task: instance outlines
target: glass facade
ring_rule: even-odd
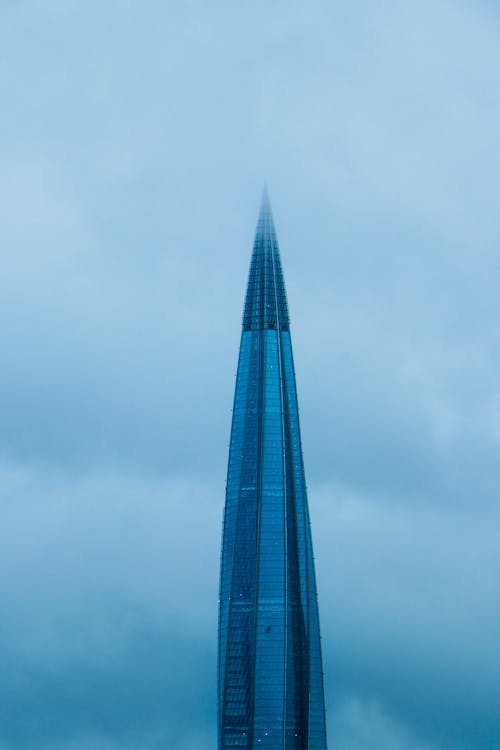
[[[324,693],[317,598],[309,517],[302,454],[294,369],[286,296],[278,247],[268,200],[264,195],[257,228],[247,289],[234,402],[228,469],[221,562],[219,628],[218,695],[219,749],[239,748],[275,750],[326,750]]]

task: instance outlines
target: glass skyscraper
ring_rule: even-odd
[[[277,750],[326,750],[325,710],[318,609],[311,537],[301,445],[295,380],[286,296],[278,246],[268,199],[265,193],[259,215],[246,296],[235,393],[226,490],[220,585],[218,678],[219,749],[238,748]]]

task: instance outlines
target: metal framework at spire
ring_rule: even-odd
[[[263,195],[256,233],[249,276],[243,318],[243,330],[277,329],[288,330],[289,326],[287,302],[280,257],[269,199],[266,190]]]

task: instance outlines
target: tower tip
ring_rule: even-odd
[[[263,218],[271,215],[271,208],[267,184],[268,183],[264,183],[262,194],[260,212],[260,217]]]
[[[289,324],[285,289],[278,246],[267,188],[265,185],[263,192],[256,231],[243,317],[243,330],[258,330],[273,329],[288,330]]]

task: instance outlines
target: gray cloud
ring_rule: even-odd
[[[174,738],[181,748],[184,734],[213,734],[213,719],[217,581],[215,560],[218,556],[217,533],[206,534],[207,527],[215,532],[220,522],[220,510],[207,486],[172,479],[167,482],[106,475],[60,477],[4,465],[2,493],[4,498],[1,547],[2,633],[1,731],[2,745],[29,747],[76,741],[82,736],[98,737],[104,743],[141,741],[147,735]]]
[[[412,502],[398,505],[378,494],[360,495],[348,487],[339,485],[312,488],[313,521],[317,529],[316,547],[321,597],[328,603],[323,611],[323,625],[330,638],[325,645],[333,701],[332,714],[338,709],[337,701],[352,694],[365,702],[380,703],[388,714],[398,718],[424,743],[461,747],[482,741],[486,747],[493,742],[496,712],[495,683],[499,666],[495,646],[499,618],[494,594],[498,572],[498,510],[487,512],[479,517],[470,509],[450,511],[447,503]]]

